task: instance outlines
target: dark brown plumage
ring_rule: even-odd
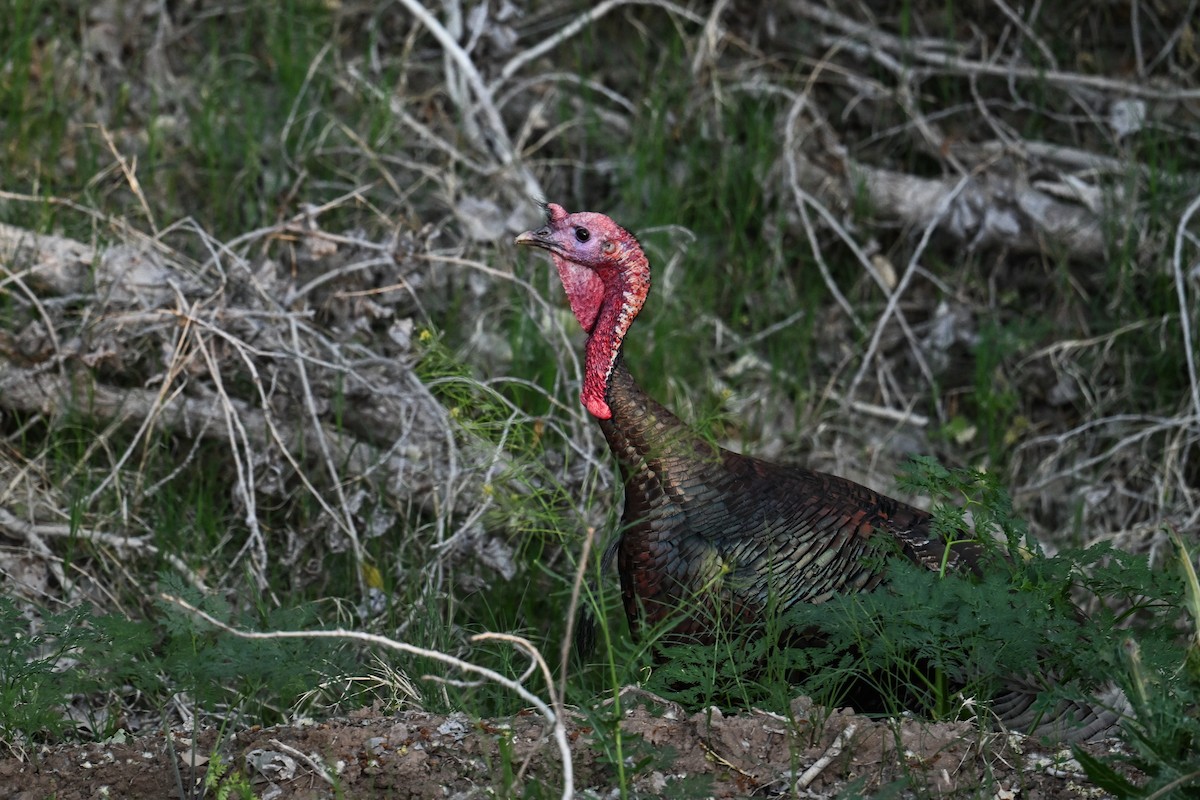
[[[625,488],[623,526],[617,554],[624,606],[632,628],[656,625],[701,597],[754,615],[772,601],[780,612],[797,603],[820,603],[839,593],[874,590],[883,579],[883,563],[888,553],[901,552],[915,562],[937,570],[946,555],[950,569],[977,569],[983,552],[978,543],[957,541],[947,556],[946,543],[930,534],[930,515],[846,479],[793,466],[770,463],[711,446],[640,389],[619,356],[610,375],[606,397],[613,416],[599,423],[621,466]],[[713,610],[711,602],[675,626],[673,633],[703,640]]]
[[[649,263],[635,238],[604,215],[588,212],[569,214],[561,206],[549,204],[547,226],[521,234],[515,241],[549,251],[578,321],[588,334],[581,401],[600,425],[621,470],[625,488],[625,505],[616,553],[624,607],[633,633],[674,618],[673,636],[702,641],[710,639],[713,615],[751,620],[769,606],[781,612],[798,603],[820,604],[837,594],[875,590],[884,581],[885,556],[895,552],[931,569],[980,572],[984,567],[985,548],[970,540],[948,543],[932,534],[929,514],[846,479],[793,466],[771,463],[718,448],[695,434],[672,413],[643,392],[626,367],[622,353],[623,339],[646,299],[650,278]],[[1008,703],[1015,719],[1028,709],[1035,692],[1026,692]]]

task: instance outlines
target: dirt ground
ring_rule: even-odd
[[[533,712],[504,720],[481,720],[411,711],[390,717],[371,713],[351,718],[236,732],[219,744],[217,731],[205,730],[194,744],[190,734],[175,733],[169,743],[161,733],[122,741],[49,747],[0,759],[0,798],[7,800],[215,797],[228,788],[231,796],[277,800],[333,798],[387,798],[560,797],[563,791],[563,765],[545,720]],[[931,724],[913,719],[875,721],[843,710],[821,719],[803,698],[792,703],[792,720],[758,710],[727,717],[716,711],[687,715],[640,702],[626,712],[621,726],[626,779],[631,796],[684,798],[785,797],[819,798],[872,796],[981,797],[999,800],[1102,797],[1105,793],[1089,783],[1068,750],[1043,745],[1023,737],[984,733],[968,722]],[[615,736],[601,736],[580,714],[572,714],[568,727],[577,797],[618,797],[620,780],[611,749]],[[205,790],[204,772],[222,762],[224,783]],[[1116,741],[1085,745],[1095,756],[1113,751]]]

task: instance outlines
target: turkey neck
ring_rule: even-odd
[[[655,485],[669,497],[677,497],[678,492],[709,476],[716,477],[721,461],[720,450],[695,434],[674,414],[647,394],[636,382],[629,371],[622,352],[618,352],[609,379],[605,398],[612,412],[612,417],[599,423],[609,445],[620,465],[624,481]]]

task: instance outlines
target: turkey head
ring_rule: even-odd
[[[600,420],[611,419],[612,413],[606,400],[610,376],[626,333],[644,304],[650,285],[650,268],[644,252],[634,237],[606,216],[592,212],[568,213],[561,205],[547,204],[548,222],[544,227],[520,234],[515,240],[517,244],[538,247],[549,252],[566,292],[574,315],[588,335],[585,353],[585,370],[581,400],[589,412]]]

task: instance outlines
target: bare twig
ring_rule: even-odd
[[[832,391],[827,394],[833,400],[846,403],[849,408],[857,412],[891,422],[910,425],[921,428],[929,427],[930,421],[929,417],[915,412],[908,408],[901,410],[853,399],[847,399]]]
[[[329,766],[324,763],[317,754],[309,755],[276,739],[269,739],[269,743],[280,750],[308,764],[315,774],[331,786],[337,785],[331,775]]]
[[[806,789],[833,760],[837,758],[853,736],[857,728],[857,723],[850,722],[837,736],[823,755],[806,770],[796,781],[796,790]]]
[[[805,225],[810,237],[810,246],[817,255],[816,260],[828,287],[850,318],[861,331],[864,327],[834,282],[816,246],[811,224],[807,222],[805,207],[810,205],[839,236],[854,254],[864,269],[887,296],[891,296],[893,288],[880,274],[874,263],[828,209],[800,186],[802,172],[808,171],[809,164],[801,165],[802,156],[796,143],[793,132],[801,111],[807,104],[807,94],[796,96],[785,124],[785,157],[789,173],[789,185],[796,203],[806,221]],[[895,305],[891,304],[889,316],[894,315],[903,333],[910,345],[914,360],[928,380],[932,381],[932,374],[925,362],[915,337],[903,314]],[[932,228],[929,227],[922,242],[926,242]],[[915,267],[915,260],[910,260],[910,273]],[[870,363],[869,357],[861,361],[864,366]],[[877,327],[876,336],[882,328]]]
[[[691,63],[691,71],[694,76],[698,76],[708,59],[715,55],[721,36],[720,18],[724,13],[729,4],[729,0],[717,0],[709,14],[699,39],[699,43]]]
[[[1091,420],[1069,431],[1044,437],[1037,437],[1021,444],[1018,449],[1023,450],[1047,441],[1062,442],[1078,436],[1085,431],[1100,426],[1108,426],[1136,421],[1144,424],[1094,456],[1074,459],[1068,467],[1028,482],[1019,488],[1022,493],[1040,491],[1056,482],[1081,473],[1098,464],[1106,462],[1122,451],[1153,436],[1200,424],[1200,419],[1192,416],[1170,418],[1144,415],[1116,415],[1106,418]]]
[[[365,597],[366,591],[362,567],[365,562],[365,555],[345,493],[345,482],[334,461],[330,443],[325,435],[311,385],[303,359],[296,359],[295,363],[311,427],[320,449],[321,456],[342,511],[338,517],[340,525],[350,540],[356,564],[359,568],[355,570],[360,592]],[[298,353],[302,350],[297,322],[294,317],[288,320],[294,348]]]
[[[1057,60],[1048,45],[1037,35],[1026,21],[1004,0],[990,0],[1020,31],[1022,35],[1031,41],[1053,69],[1058,69]]]
[[[870,341],[859,368],[847,390],[847,396],[853,396],[871,362],[878,347],[888,320],[897,312],[899,300],[916,272],[916,265],[929,242],[936,227],[949,212],[955,200],[967,186],[973,176],[967,175],[961,178],[952,190],[942,198],[925,228],[920,239],[909,258],[909,262],[899,283],[890,294],[886,307],[877,321]],[[934,378],[921,357],[916,361],[922,368],[932,386]],[[914,352],[919,356],[919,351],[914,348]]]
[[[842,229],[823,206],[801,187],[799,161],[801,157],[796,137],[796,131],[801,114],[808,104],[810,95],[806,92],[796,96],[784,124],[784,157],[788,172],[789,184],[795,204],[800,213],[809,245],[822,277],[834,300],[856,327],[860,330],[866,330],[864,325],[834,280],[818,244],[816,233],[808,214],[808,207],[812,206],[838,229]],[[850,236],[843,236],[844,240],[851,244]],[[870,261],[864,257],[860,261]]]
[[[302,631],[292,630],[280,630],[263,632],[245,631],[233,627],[179,597],[166,593],[159,593],[159,599],[173,604],[222,631],[244,639],[259,640],[300,639],[332,639],[354,641],[385,648],[420,658],[425,658],[480,677],[512,691],[539,711],[552,727],[554,739],[559,749],[563,766],[563,800],[569,800],[574,796],[573,775],[573,761],[563,719],[550,706],[521,683],[489,669],[438,651],[420,647],[379,635],[343,629]],[[516,636],[488,633],[472,637],[473,641],[498,639],[515,644],[528,654],[537,654],[536,648],[526,640]],[[552,691],[553,686],[543,660],[538,653],[536,658]]]
[[[1172,269],[1179,305],[1181,331],[1196,425],[1200,425],[1200,382],[1198,378],[1191,327],[1191,316],[1195,309],[1195,304],[1188,304],[1183,263],[1183,242],[1188,223],[1200,208],[1200,195],[1197,195],[1183,212],[1176,230],[1174,251],[1172,261]]]
[[[204,580],[173,553],[161,551],[151,540],[150,536],[128,536],[64,524],[32,523],[21,520],[4,508],[0,508],[0,526],[19,537],[27,539],[31,537],[76,538],[119,550],[133,550],[151,556],[161,555],[194,587],[202,591],[209,591]]]
[[[26,275],[34,274],[42,264],[15,273],[8,268],[8,259],[3,257],[4,246],[0,243],[0,276],[4,276],[0,283],[1,290],[9,283],[15,284],[26,297],[34,308],[42,321],[54,355],[60,360],[63,352],[55,324],[41,299],[31,288],[24,279]],[[0,226],[11,231],[16,231],[6,226]],[[0,236],[4,235],[5,231],[0,231]]]
[[[590,561],[590,552],[593,546],[596,532],[590,525],[587,529],[575,574],[573,579],[570,599],[566,613],[566,624],[560,649],[560,680],[558,692],[559,699],[565,697],[567,676],[569,671],[570,655],[572,649],[574,628],[579,608],[581,594]]]
[[[470,86],[478,103],[493,139],[490,143],[498,152],[501,162],[506,165],[511,164],[516,160],[516,154],[508,138],[506,127],[493,102],[493,93],[487,86],[471,58],[439,20],[435,17],[417,0],[398,0],[436,39],[439,44],[459,69]]]
[[[106,126],[100,125],[100,132],[110,152],[116,161],[130,190],[137,199],[145,217],[154,235],[158,236],[158,228],[152,211],[136,173],[136,160],[131,163],[119,150]]]
[[[470,157],[409,113],[400,99],[392,94],[387,94],[362,76],[357,68],[352,65],[348,68],[347,73],[357,86],[369,93],[378,100],[386,99],[393,115],[430,145],[447,154],[453,162],[463,165],[478,174],[490,174],[493,170],[488,166]]]

